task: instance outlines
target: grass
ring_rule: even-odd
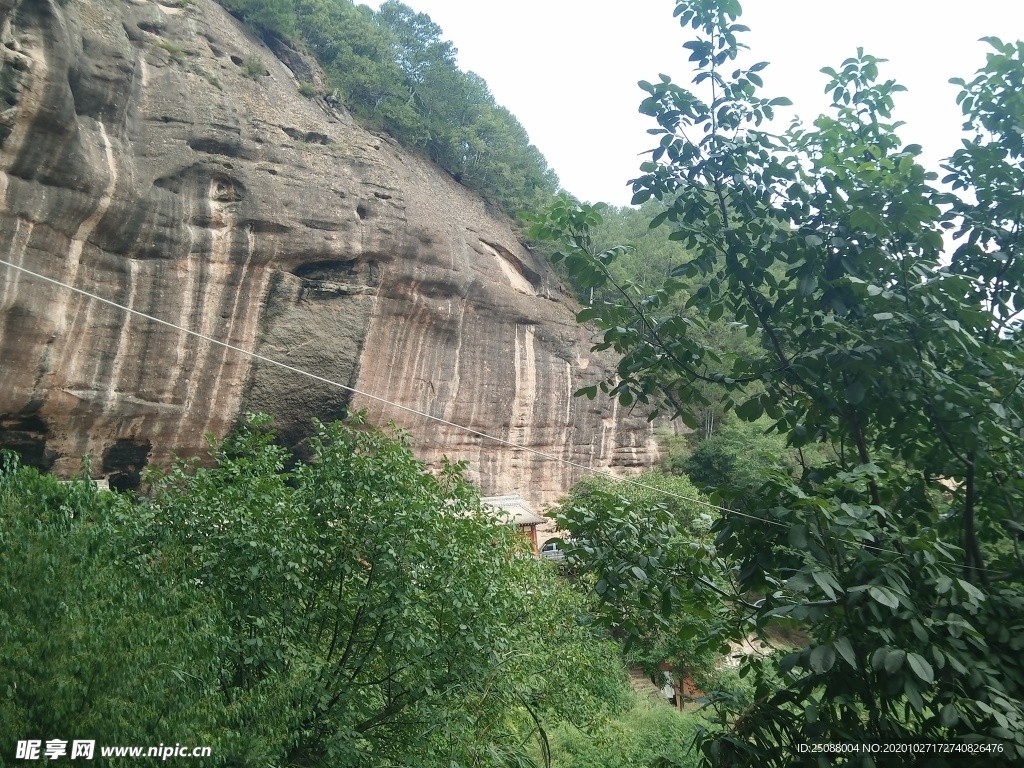
[[[253,54],[246,57],[243,63],[243,75],[255,80],[267,74],[266,66],[260,57]]]
[[[200,74],[212,85],[223,92],[224,88],[222,83],[216,74],[205,70],[201,70]]]
[[[552,768],[627,768],[659,765],[668,768],[696,768],[699,764],[699,754],[691,748],[698,728],[702,721],[701,715],[691,712],[680,713],[669,706],[632,693],[632,706],[621,714],[606,721],[591,732],[585,732],[568,725],[559,725],[549,732]]]
[[[194,52],[186,47],[168,40],[160,39],[154,43],[155,46],[168,52],[171,59],[179,65],[184,65],[187,56],[194,55]]]

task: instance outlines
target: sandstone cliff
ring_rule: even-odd
[[[342,111],[301,97],[292,70],[210,1],[0,0],[0,254],[14,263],[193,330],[424,412],[591,466],[629,468],[651,464],[657,450],[643,416],[617,413],[609,401],[574,400],[570,393],[600,376],[610,361],[589,355],[589,333],[577,327],[548,266],[521,245],[505,221],[430,162],[354,125]],[[0,445],[15,446],[32,462],[66,475],[77,471],[82,454],[93,455],[93,472],[130,485],[143,465],[201,451],[203,433],[224,434],[246,409],[273,413],[287,442],[299,441],[312,416],[330,420],[352,405],[413,430],[421,456],[432,463],[444,455],[471,461],[471,474],[486,493],[521,493],[535,504],[552,500],[574,482],[579,472],[310,380],[0,266]]]

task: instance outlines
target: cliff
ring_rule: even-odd
[[[590,334],[574,323],[573,312],[546,263],[524,248],[503,218],[424,158],[358,127],[339,108],[300,96],[293,69],[307,64],[281,45],[274,55],[212,1],[0,0],[0,255],[19,265],[158,318],[429,414],[590,466],[625,468],[649,465],[657,455],[652,433],[643,416],[617,412],[610,401],[576,400],[571,393],[600,377],[612,361],[589,354]],[[249,409],[273,413],[285,442],[298,444],[312,418],[334,419],[351,406],[368,409],[371,421],[393,421],[413,432],[421,458],[434,463],[443,455],[470,461],[470,474],[486,493],[521,493],[534,504],[551,501],[578,479],[580,472],[317,382],[0,265],[0,446],[16,447],[29,461],[66,475],[78,471],[81,455],[92,454],[92,472],[131,486],[143,465],[201,452],[204,432],[222,435]]]

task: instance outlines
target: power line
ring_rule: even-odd
[[[609,470],[598,469],[501,438],[483,432],[355,388],[268,357],[255,352],[209,336],[174,323],[140,311],[0,258],[0,264],[128,313],[171,328],[260,361],[401,410],[529,454],[577,468],[587,473],[599,475],[649,491],[716,510],[727,515],[734,515],[789,530],[792,525],[727,508],[699,498],[685,496],[665,489],[656,488],[628,477],[619,477]],[[874,551],[900,555],[897,551],[834,537],[839,541],[866,547]]]
[[[704,500],[653,487],[628,477],[619,477],[609,470],[596,469],[577,462],[516,443],[386,399],[268,357],[255,352],[209,336],[177,324],[137,310],[0,258],[0,264],[128,313],[171,328],[260,361],[401,410],[529,454],[577,468],[587,473],[599,475],[643,489],[676,499],[704,506],[727,514],[741,517],[790,530],[791,525],[720,506]],[[835,537],[839,541],[865,547],[873,551],[901,555],[898,551],[874,546]]]
[[[609,470],[597,469],[580,463],[519,444],[386,399],[296,367],[238,346],[206,335],[177,324],[137,310],[0,258],[0,263],[6,266],[123,311],[162,325],[288,371],[352,393],[465,432],[547,460],[561,463],[589,473],[600,475],[644,489],[685,501],[701,505],[729,514],[733,514],[785,528],[790,527],[785,524],[729,509],[698,498],[692,498],[666,490],[655,488],[627,477],[619,477]]]

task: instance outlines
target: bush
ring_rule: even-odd
[[[122,496],[96,490],[88,480],[64,484],[23,466],[9,453],[0,464],[0,594],[4,595],[0,623],[0,692],[0,755],[14,756],[15,740],[31,738],[92,739],[106,744],[154,743],[187,734],[197,744],[210,744],[215,730],[214,706],[221,633],[225,627],[212,600],[158,568],[144,567],[128,554],[136,512]],[[158,551],[149,558],[154,564],[161,557]]]
[[[243,64],[243,74],[244,76],[255,80],[268,74],[266,67],[262,59],[254,54],[245,57]]]
[[[592,731],[583,731],[568,725],[558,726],[550,735],[553,768],[689,768],[699,766],[699,754],[691,750],[700,722],[697,715],[690,713],[680,713],[665,704],[655,703],[635,695],[632,698],[632,707]]]

